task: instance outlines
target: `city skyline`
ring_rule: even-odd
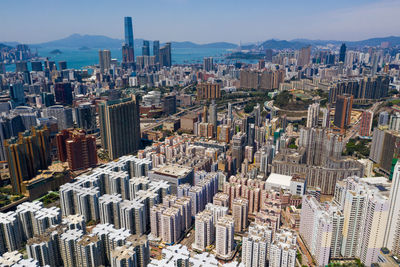
[[[192,41],[198,43],[223,42],[244,43],[261,41],[271,39],[285,39],[290,40],[298,38],[329,40],[342,40],[351,41],[393,35],[400,35],[399,23],[395,16],[400,10],[400,2],[391,0],[345,1],[325,1],[321,3],[315,0],[310,0],[308,4],[292,1],[286,1],[282,3],[255,0],[248,2],[236,1],[232,3],[225,0],[210,4],[208,0],[199,5],[195,2],[190,0],[157,0],[152,6],[136,1],[126,2],[121,0],[113,3],[103,3],[88,1],[79,4],[79,10],[71,1],[67,4],[47,5],[47,0],[39,6],[26,0],[24,5],[7,0],[2,3],[3,7],[0,14],[8,26],[0,29],[1,42],[18,42],[31,44],[45,42],[62,38],[75,33],[82,34],[101,35],[122,39],[124,35],[124,29],[121,25],[121,17],[132,15],[135,35],[138,38],[167,41]],[[31,19],[31,14],[39,14],[46,10],[46,16],[35,16],[35,20]],[[14,12],[8,12],[17,8],[20,16],[13,16]],[[150,11],[158,16],[149,16]],[[269,27],[277,23],[280,27]],[[110,15],[108,10],[114,10]],[[257,30],[249,31],[252,27]]]

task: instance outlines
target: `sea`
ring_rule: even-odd
[[[98,49],[92,49],[84,50],[68,48],[34,48],[31,50],[37,51],[39,57],[44,59],[46,58],[57,63],[59,61],[66,61],[68,69],[81,69],[98,64]],[[173,64],[187,65],[188,64],[201,64],[204,57],[214,57],[214,63],[223,63],[227,64],[236,62],[233,60],[226,59],[226,57],[231,51],[225,48],[172,48],[171,55]],[[111,53],[111,57],[117,59],[120,63],[122,59],[122,53],[121,49],[110,49]],[[15,72],[15,64],[6,64],[6,71]],[[141,49],[135,49],[135,56],[141,55]],[[60,50],[61,54],[51,54],[56,49]],[[28,68],[31,68],[30,64],[28,64]]]

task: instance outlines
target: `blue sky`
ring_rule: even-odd
[[[37,43],[62,38],[74,33],[103,35],[123,39],[123,16],[133,16],[135,37],[149,39],[159,39],[163,41],[193,41],[199,43],[222,41],[237,43],[255,42],[273,38],[290,40],[297,38],[351,40],[356,40],[393,35],[400,36],[400,0],[237,0],[78,0],[0,0],[0,41],[16,41],[28,43]]]

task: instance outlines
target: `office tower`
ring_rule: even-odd
[[[49,107],[55,105],[55,101],[54,94],[46,92],[42,92],[41,95],[42,105],[45,107]]]
[[[63,130],[56,136],[58,153],[59,160],[64,162],[68,162],[69,168],[74,171],[77,170],[81,170],[97,166],[96,138],[94,136],[86,135],[84,130],[71,130]]]
[[[319,103],[313,103],[315,104],[311,104],[308,108],[307,118],[306,127],[310,128],[318,126],[318,122],[319,116],[320,107]]]
[[[74,109],[75,118],[75,122],[78,128],[82,128],[87,132],[85,133],[91,134],[95,133],[97,129],[96,118],[96,107],[87,101],[86,103],[81,103],[77,105]]]
[[[288,267],[295,267],[296,265],[297,245],[296,247],[297,241],[297,235],[294,231],[282,229],[275,233],[274,239],[270,246],[270,255],[269,266],[274,267],[281,267],[285,266]]]
[[[153,55],[155,58],[155,63],[159,63],[160,49],[160,42],[158,40],[154,40],[156,41],[153,41]]]
[[[14,191],[20,194],[24,193],[25,189],[22,185],[23,181],[29,180],[36,176],[39,170],[46,170],[51,163],[49,137],[49,132],[46,127],[42,128],[38,127],[31,130],[20,133],[18,138],[14,137],[5,142],[5,147],[8,163],[11,182]]]
[[[343,62],[344,64],[346,57],[346,47],[345,43],[343,43],[340,48],[339,57],[339,62]]]
[[[399,256],[400,254],[400,235],[399,231],[400,227],[400,200],[399,202],[400,196],[400,162],[397,162],[394,168],[392,184],[390,191],[389,202],[389,208],[387,225],[385,231],[384,243],[384,247],[388,248],[393,254]]]
[[[225,258],[230,258],[232,255],[234,247],[234,220],[232,216],[227,215],[221,218],[220,218],[216,225],[216,233],[215,231],[216,239],[216,248],[215,250],[217,257],[224,259]]]
[[[172,66],[171,49],[171,43],[167,43],[162,47],[161,47],[159,51],[160,51],[160,66],[163,67],[170,67]]]
[[[0,64],[0,74],[5,74],[6,72],[5,65],[2,61]]]
[[[388,125],[389,121],[389,113],[385,111],[379,113],[378,124],[379,126],[383,126]]]
[[[212,212],[208,210],[206,210],[197,214],[195,218],[195,242],[192,247],[198,250],[203,251],[214,242],[215,236],[214,220]]]
[[[43,71],[43,69],[42,62],[38,61],[32,61],[31,64],[32,71],[37,71],[35,72]]]
[[[73,98],[72,95],[72,90],[71,83],[66,83],[68,82],[64,83],[56,83],[54,89],[55,94],[55,98],[56,102],[65,105],[72,105]]]
[[[67,231],[61,235],[60,240],[60,249],[61,255],[63,262],[63,266],[68,267],[73,267],[78,266],[77,253],[77,244],[83,235],[83,231],[81,230],[69,230]]]
[[[308,47],[303,47],[299,52],[298,60],[297,65],[302,67],[308,65],[310,61],[311,53],[311,46],[306,46]]]
[[[102,147],[107,151],[110,158],[115,159],[127,154],[133,153],[139,149],[141,139],[140,132],[139,109],[139,104],[134,95],[132,98],[127,98],[109,101],[104,101],[99,104],[100,122],[100,128]]]
[[[235,223],[235,232],[242,232],[247,228],[248,218],[248,213],[249,201],[245,198],[236,198],[233,200],[232,209],[232,215],[234,219]]]
[[[134,201],[125,200],[120,203],[121,228],[129,229],[132,234],[136,234],[141,235],[146,232],[146,224],[145,219],[146,221],[145,209],[144,204]]]
[[[217,99],[221,97],[221,89],[220,84],[208,83],[201,83],[196,86],[197,93],[197,99],[201,100],[202,99]]]
[[[143,56],[150,56],[150,46],[149,41],[145,40],[143,40],[142,55]]]
[[[271,62],[272,60],[273,53],[272,49],[266,49],[266,54],[265,58],[267,62]]]
[[[0,255],[8,251],[13,251],[19,249],[22,243],[23,238],[22,234],[20,230],[20,224],[17,213],[12,211],[5,213],[0,213],[0,236],[2,237],[0,240]]]
[[[371,132],[372,123],[373,119],[373,112],[369,111],[363,111],[360,124],[359,133],[360,136],[370,136]],[[400,122],[400,116],[399,118],[399,124]],[[400,124],[399,125],[400,127]],[[400,131],[400,128],[399,129]]]
[[[55,105],[42,110],[43,111],[43,116],[46,117],[53,117],[57,119],[58,129],[60,131],[65,129],[72,128],[73,126],[73,117],[72,108],[61,106],[63,105]]]
[[[207,57],[203,59],[203,70],[208,72],[214,70],[214,66],[213,59],[212,57]]]
[[[16,64],[16,73],[23,72],[24,72],[28,71],[27,62],[25,61],[18,61],[14,64]]]
[[[59,71],[66,70],[67,68],[67,62],[65,61],[59,61],[58,63],[59,67]]]
[[[244,157],[243,158],[243,153],[245,145],[246,139],[246,134],[245,134],[241,132],[238,133],[232,137],[232,156],[236,161],[236,170],[239,170],[240,167]]]
[[[130,266],[136,266],[137,258],[136,252],[134,247],[127,245],[123,245],[125,246],[120,246],[115,248],[111,253],[111,267]]]
[[[265,61],[262,59],[258,61],[258,69],[261,70],[265,68]]]
[[[232,105],[229,101],[228,106],[228,119],[232,119],[231,120],[233,119],[232,109]]]
[[[163,111],[165,115],[171,115],[176,113],[176,95],[174,94],[170,94],[163,97]]]
[[[22,83],[20,82],[16,82],[18,83],[11,84],[10,87],[10,95],[11,99],[15,104],[17,106],[26,104],[25,103],[25,98],[24,87]]]
[[[76,256],[77,266],[81,266],[94,267],[103,265],[105,261],[104,252],[102,248],[102,243],[99,237],[96,235],[90,234],[92,235],[86,235],[82,236],[80,240],[76,244]]]
[[[125,42],[122,48],[122,63],[123,67],[127,68],[128,67],[133,67],[135,61],[134,50],[134,38],[133,31],[132,18],[130,17],[125,17],[124,20],[125,40]]]
[[[102,74],[106,73],[110,70],[111,66],[111,54],[110,50],[99,50],[99,61],[100,71]]]
[[[125,43],[131,47],[134,47],[134,39],[133,30],[132,17],[124,17],[125,37]]]
[[[245,267],[267,267],[267,261],[269,258],[269,247],[272,241],[272,236],[273,230],[265,225],[263,225],[252,223],[249,228],[249,231],[243,235],[242,242],[242,261]]]
[[[350,125],[351,119],[351,114],[353,101],[353,97],[352,95],[344,94],[345,95],[340,95],[337,97],[335,111],[334,121],[334,125],[339,128],[343,131]]]

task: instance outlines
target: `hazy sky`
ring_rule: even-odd
[[[123,39],[123,16],[133,16],[135,38],[158,39],[162,41],[192,41],[200,43],[226,41],[235,43],[261,41],[273,38],[290,40],[297,38],[351,40],[356,40],[393,35],[400,36],[400,0],[240,0],[78,0],[0,0],[0,41],[17,41],[27,43],[37,43],[62,38],[74,33],[103,35]]]

